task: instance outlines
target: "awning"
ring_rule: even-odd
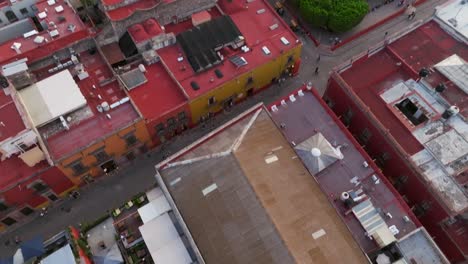
[[[139,227],[140,232],[151,255],[156,264],[162,264],[166,263],[177,264],[189,264],[193,262],[175,227],[169,215],[166,213]]]
[[[29,167],[33,167],[38,163],[45,159],[45,156],[42,150],[37,146],[19,155],[19,159],[20,157]]]
[[[153,200],[149,203],[138,209],[138,212],[144,224],[145,224],[150,221],[164,213],[165,213],[171,210],[171,207],[168,202],[164,195],[161,196]]]

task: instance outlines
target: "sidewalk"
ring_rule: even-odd
[[[298,10],[287,2],[286,4],[288,12],[297,20],[299,21],[302,28],[309,32],[311,37],[317,46],[323,46],[333,51],[351,41],[378,29],[381,26],[392,21],[402,15],[406,9],[406,4],[416,2],[418,8],[428,2],[434,2],[430,0],[405,0],[405,4],[398,6],[399,0],[395,0],[387,4],[383,4],[384,0],[368,0],[370,9],[369,13],[364,18],[357,26],[346,32],[340,33],[336,33],[323,29],[318,28],[311,26],[301,18],[301,16]],[[335,46],[336,39],[340,40],[339,44]]]

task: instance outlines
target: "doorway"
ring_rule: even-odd
[[[117,169],[117,165],[114,160],[110,160],[106,162],[101,165],[101,169],[106,173],[109,173]]]
[[[247,90],[247,95],[248,97],[253,96],[254,92],[254,88],[251,88]]]

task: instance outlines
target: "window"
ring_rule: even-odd
[[[333,108],[335,104],[331,99],[325,96],[323,98],[325,102],[328,106],[328,107]]]
[[[368,130],[370,129],[365,128],[361,133],[359,136],[359,139],[362,144],[367,144],[369,140],[372,136],[372,133]]]
[[[419,109],[418,105],[414,103],[408,98],[406,98],[400,102],[395,105],[409,120],[414,126],[416,126],[428,120],[428,118],[425,114],[423,110]]]
[[[37,183],[33,183],[30,187],[32,189],[36,191],[37,192],[41,192],[45,191],[49,189],[48,186],[41,182],[35,182]]]
[[[349,109],[344,113],[343,118],[343,124],[346,124],[344,125],[349,126],[351,124],[351,120],[354,114],[352,110],[350,109]]]
[[[3,219],[2,222],[3,223],[8,226],[10,226],[16,223],[16,220],[10,217],[7,217]]]
[[[164,124],[160,123],[156,125],[155,128],[156,131],[159,136],[164,134]]]
[[[8,209],[8,206],[4,203],[6,202],[0,201],[0,211],[4,211]]]
[[[430,202],[426,201],[421,202],[421,203],[416,205],[412,208],[414,213],[418,218],[424,216],[429,209],[430,211],[431,206]]]
[[[385,166],[387,161],[390,160],[391,157],[389,153],[385,152],[383,153],[379,156],[377,157],[376,162],[377,165],[382,168]]]
[[[58,197],[54,194],[48,194],[47,197],[49,200],[54,201],[58,200]]]
[[[76,175],[82,174],[86,171],[86,167],[84,166],[80,160],[78,161],[77,161],[69,165],[69,166],[73,171]]]
[[[93,153],[94,157],[96,158],[97,162],[103,162],[109,159],[109,155],[106,152],[104,148],[101,149]]]
[[[31,5],[30,7],[32,11],[33,10],[35,12],[39,11],[38,10],[38,9],[35,5]]]
[[[254,80],[253,81],[253,77],[248,77],[246,84],[247,85],[253,84]]]
[[[24,207],[24,208],[20,210],[21,213],[26,216],[31,214],[35,211],[33,210],[32,209],[28,207]]]
[[[209,98],[208,101],[208,105],[212,105],[215,104],[216,100],[214,96],[213,96]]]
[[[131,161],[135,159],[136,157],[136,156],[132,150],[130,153],[129,151],[126,155],[127,160]]]
[[[186,113],[184,112],[180,112],[178,115],[178,120],[181,121],[185,121],[186,117]]]
[[[10,23],[12,23],[18,20],[18,19],[14,12],[10,10],[5,12],[5,16],[6,16]]]
[[[167,121],[168,128],[169,127],[173,127],[175,124],[175,118],[171,117],[173,118],[169,118]]]
[[[125,137],[125,139],[127,146],[131,146],[135,145],[138,141],[138,140],[134,134],[132,132],[131,134],[127,134]]]
[[[21,14],[23,15],[27,15],[28,14],[28,10],[25,8],[21,8],[23,9],[20,9]]]

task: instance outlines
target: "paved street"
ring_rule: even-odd
[[[356,40],[332,52],[322,47],[316,47],[311,40],[302,37],[304,44],[301,70],[299,76],[288,80],[280,86],[275,85],[234,107],[231,111],[218,115],[206,125],[191,130],[167,143],[163,151],[157,149],[147,155],[136,160],[132,166],[122,169],[117,173],[111,176],[101,178],[91,185],[81,190],[81,197],[76,200],[67,200],[50,208],[48,214],[22,225],[0,237],[0,257],[5,257],[13,254],[15,249],[13,245],[5,246],[7,240],[12,241],[15,236],[19,236],[23,241],[40,234],[46,238],[50,237],[68,226],[91,221],[103,215],[106,211],[116,207],[129,199],[137,193],[149,189],[155,184],[154,176],[154,165],[162,160],[162,156],[173,153],[187,145],[205,134],[210,130],[235,116],[249,107],[261,101],[268,104],[289,93],[308,81],[312,81],[315,86],[322,94],[325,88],[330,70],[355,55],[384,40],[385,32],[390,36],[396,32],[419,20],[423,20],[432,15],[436,6],[445,1],[439,0],[429,0],[417,9],[416,19],[410,22],[404,15],[397,18]],[[315,75],[314,71],[318,65],[320,74]],[[322,55],[319,63],[316,59],[318,54]],[[61,208],[70,209],[72,211],[65,210]]]

